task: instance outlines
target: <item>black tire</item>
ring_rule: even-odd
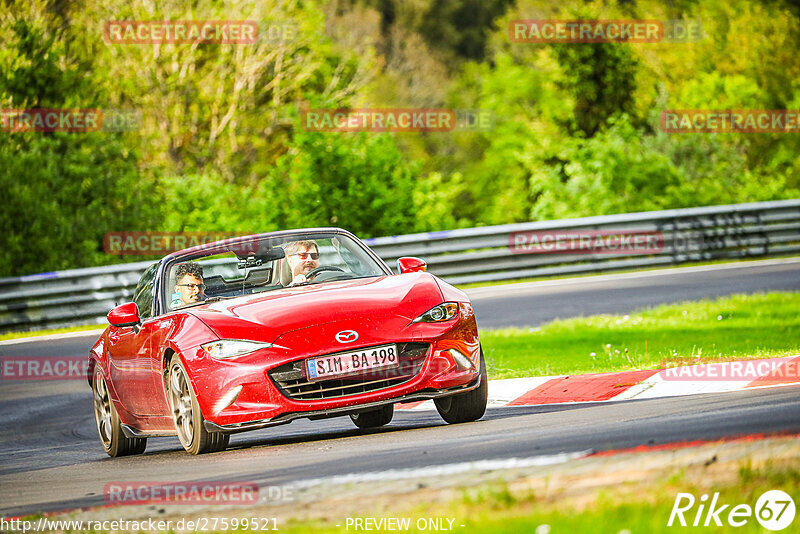
[[[187,452],[194,455],[221,451],[226,449],[231,435],[217,432],[208,432],[204,425],[205,420],[198,403],[188,375],[179,357],[175,356],[170,363],[168,379],[168,389],[170,404],[177,433],[182,445]]]
[[[482,351],[481,349],[480,363],[481,369],[480,375],[481,381],[480,386],[473,390],[463,393],[441,398],[434,399],[437,410],[442,418],[449,424],[461,423],[474,421],[480,419],[485,413],[488,397],[488,381],[486,368]]]
[[[390,404],[378,409],[354,414],[350,414],[351,419],[356,426],[363,429],[381,427],[391,422],[393,415],[393,405]]]
[[[106,453],[112,457],[140,454],[146,450],[147,438],[129,438],[124,434],[118,414],[108,393],[108,388],[100,368],[96,365],[92,383],[94,412],[100,441]]]

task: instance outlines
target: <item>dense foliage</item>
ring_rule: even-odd
[[[800,134],[668,134],[659,129],[659,112],[665,109],[800,109],[800,7],[790,0],[682,0],[665,4],[657,1],[429,0],[232,1],[159,2],[156,8],[147,0],[20,0],[0,6],[0,108],[87,108],[136,110],[141,120],[128,130],[82,133],[0,131],[0,191],[3,195],[0,277],[142,258],[106,256],[101,245],[106,231],[214,231],[247,233],[302,226],[342,225],[365,237],[510,222],[797,197],[800,193]],[[508,23],[516,19],[679,19],[700,21],[705,37],[697,42],[599,44],[534,44],[509,42]],[[490,130],[421,133],[311,132],[301,127],[302,111],[309,108],[476,108],[493,113],[495,125]],[[112,44],[103,39],[104,24],[111,20],[255,20],[262,35],[254,44]]]

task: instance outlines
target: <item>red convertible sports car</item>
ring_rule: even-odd
[[[447,423],[474,421],[484,415],[487,399],[487,378],[474,312],[466,294],[426,272],[426,263],[410,256],[398,260],[399,274],[394,274],[380,258],[351,233],[334,227],[269,233],[221,241],[171,253],[145,270],[131,301],[108,312],[109,325],[91,349],[89,359],[96,420],[101,443],[110,457],[143,453],[148,436],[177,435],[187,452],[194,454],[224,450],[232,433],[284,424],[298,418],[315,419],[348,415],[360,429],[389,424],[395,403],[431,399]]]

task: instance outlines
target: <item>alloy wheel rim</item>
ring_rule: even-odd
[[[172,371],[170,381],[170,396],[172,401],[173,417],[177,431],[182,442],[187,445],[191,445],[193,438],[193,413],[191,396],[187,380],[183,371],[180,367],[175,366]]]
[[[110,447],[112,430],[111,427],[111,411],[110,402],[104,380],[98,372],[95,376],[94,399],[94,408],[96,421],[99,435],[103,444],[106,448]]]

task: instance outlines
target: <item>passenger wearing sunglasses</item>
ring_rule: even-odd
[[[292,278],[291,286],[308,282],[306,274],[319,266],[319,250],[315,241],[310,240],[291,242],[285,246],[286,259],[291,270]]]
[[[195,303],[205,300],[202,267],[198,263],[188,262],[177,265],[176,271],[176,279],[175,294],[180,296],[180,301],[177,305],[183,305]]]

